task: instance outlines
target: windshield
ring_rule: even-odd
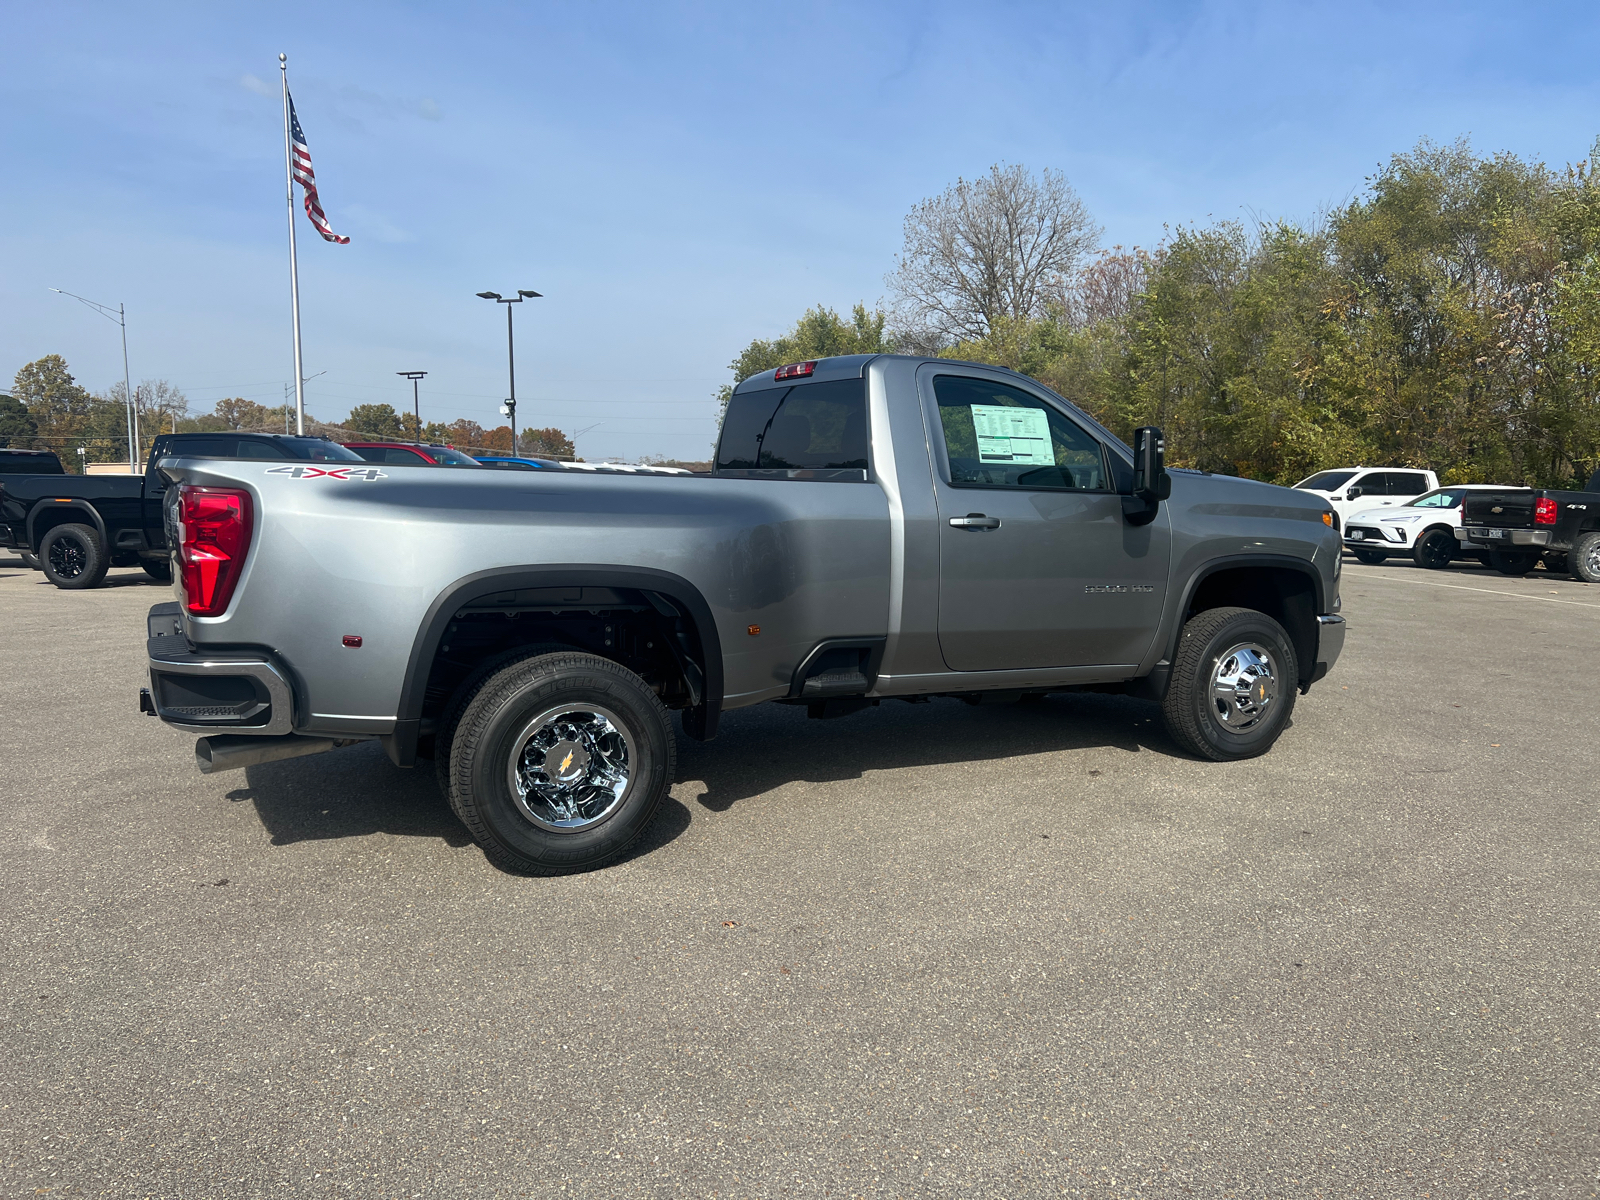
[[[1405,506],[1409,507],[1438,508],[1455,508],[1460,506],[1466,493],[1465,488],[1443,488],[1419,497]]]
[[[481,463],[467,455],[455,449],[448,447],[439,447],[429,446],[429,452],[439,465],[448,466],[457,466],[480,467]]]
[[[1355,471],[1324,471],[1316,474],[1295,485],[1296,489],[1326,491],[1338,490],[1354,476]]]

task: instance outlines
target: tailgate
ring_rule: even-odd
[[[1463,508],[1462,525],[1478,525],[1505,528],[1531,528],[1533,524],[1533,510],[1535,501],[1543,492],[1517,492],[1513,493],[1468,493]]]

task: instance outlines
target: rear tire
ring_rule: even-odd
[[[1493,551],[1490,555],[1491,566],[1501,574],[1514,577],[1523,576],[1530,572],[1538,562],[1538,554],[1519,552]]]
[[[140,559],[140,565],[149,578],[159,583],[169,584],[173,580],[172,568],[170,559]]]
[[[1587,583],[1600,583],[1600,532],[1588,532],[1580,535],[1575,541],[1567,556],[1569,572],[1574,578]]]
[[[97,532],[89,526],[77,524],[57,525],[46,534],[40,545],[41,568],[48,579],[59,588],[67,590],[81,590],[95,587],[104,579],[108,566],[108,559]]]
[[[1359,549],[1352,551],[1359,562],[1369,565],[1378,565],[1383,563],[1388,555],[1384,552]]]
[[[507,871],[531,874],[560,874],[595,869],[623,854],[648,827],[672,782],[675,763],[675,740],[666,709],[642,678],[613,661],[580,652],[563,652],[519,660],[485,678],[460,715],[449,750],[448,795],[452,807],[492,863]]]
[[[1293,645],[1283,628],[1270,617],[1253,609],[1219,608],[1201,612],[1184,625],[1173,664],[1170,683],[1162,707],[1166,728],[1177,744],[1200,757],[1219,762],[1245,759],[1267,753],[1290,720],[1298,686],[1298,666]]]
[[[1434,529],[1423,534],[1416,543],[1413,549],[1413,557],[1416,565],[1424,569],[1441,570],[1449,567],[1457,551],[1457,541],[1451,532],[1441,529]]]

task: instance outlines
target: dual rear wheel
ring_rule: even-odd
[[[665,707],[642,678],[613,661],[576,651],[557,650],[497,665],[463,686],[447,713],[436,740],[436,764],[449,804],[491,861],[503,869],[526,874],[559,874],[596,868],[624,853],[649,826],[673,779],[676,744]]]

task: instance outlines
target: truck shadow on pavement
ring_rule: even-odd
[[[707,790],[697,798],[699,805],[716,813],[792,781],[821,783],[860,779],[866,772],[939,765],[975,765],[1020,756],[1101,747],[1132,753],[1148,751],[1171,757],[1188,758],[1166,735],[1157,705],[1112,694],[1063,694],[1036,703],[971,706],[957,699],[936,699],[924,705],[885,700],[881,705],[837,720],[809,720],[801,707],[767,704],[724,713],[716,740],[708,745],[680,737],[676,781],[704,781]]]
[[[432,761],[419,761],[414,769],[395,768],[376,741],[324,754],[250,766],[244,773],[245,784],[226,793],[230,801],[252,803],[274,846],[286,846],[305,841],[362,837],[375,834],[436,838],[457,849],[473,842],[438,789]],[[645,854],[672,841],[690,827],[689,809],[670,797],[664,801],[652,826],[620,862]]]

